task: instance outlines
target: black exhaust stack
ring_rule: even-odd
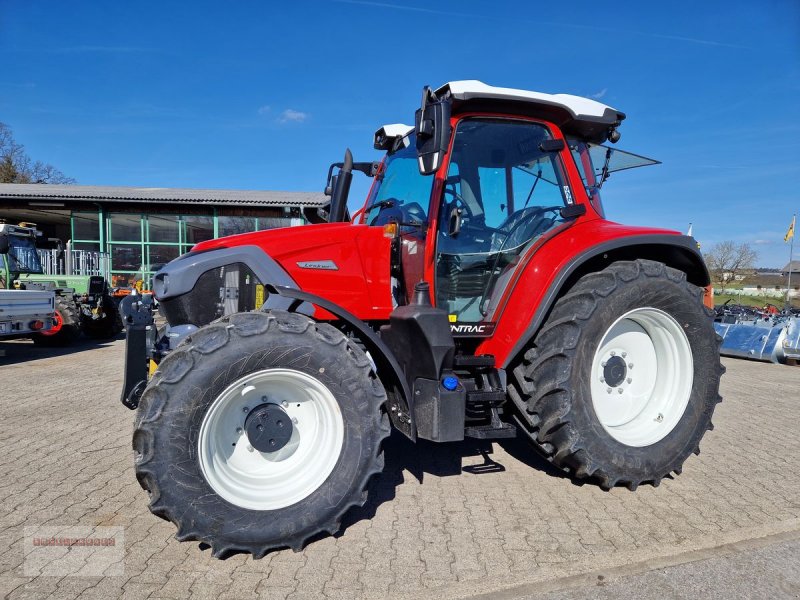
[[[348,147],[346,150],[343,164],[338,174],[332,178],[332,190],[328,222],[343,222],[347,220],[347,201],[352,180],[353,162],[352,154]]]

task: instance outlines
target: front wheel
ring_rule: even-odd
[[[601,272],[585,275],[559,300],[523,360],[515,369],[515,382],[508,388],[517,405],[526,408],[516,418],[538,449],[548,460],[577,477],[594,477],[606,489],[622,483],[633,489],[645,481],[656,485],[671,472],[679,473],[691,452],[699,453],[699,443],[705,432],[712,428],[711,417],[716,404],[721,400],[718,391],[722,368],[719,358],[719,343],[710,316],[702,303],[702,290],[688,283],[684,273],[652,260],[615,262]]]
[[[365,504],[368,479],[383,469],[382,441],[389,435],[389,423],[383,406],[387,396],[366,355],[355,343],[333,327],[296,314],[275,311],[233,314],[198,330],[162,361],[143,395],[136,417],[133,441],[137,479],[151,495],[150,511],[178,525],[178,540],[197,540],[209,544],[218,558],[239,551],[260,557],[270,550],[288,546],[298,551],[309,538],[338,530],[342,516],[351,507]]]

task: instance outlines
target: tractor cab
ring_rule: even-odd
[[[6,224],[0,224],[0,260],[2,264],[0,270],[0,289],[11,288],[13,284],[21,274],[43,274],[43,268],[36,247],[37,230],[31,227]]]
[[[491,335],[498,306],[524,257],[534,246],[564,230],[582,216],[586,220],[605,216],[598,191],[612,171],[658,162],[601,145],[603,141],[620,139],[616,128],[625,115],[602,104],[574,96],[541,94],[493,87],[474,81],[450,83],[434,92],[426,88],[414,127],[397,124],[384,126],[375,133],[375,148],[387,151],[359,221],[369,226],[396,225],[397,237],[393,268],[393,300],[400,305],[412,300],[414,284],[427,279],[434,291],[436,306],[448,311],[453,335]]]

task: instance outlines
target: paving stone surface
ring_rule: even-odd
[[[701,444],[702,453],[687,460],[682,476],[665,480],[659,488],[620,489],[604,492],[593,485],[575,484],[532,453],[521,440],[502,443],[412,444],[395,435],[386,446],[386,471],[373,484],[368,505],[347,515],[342,532],[310,544],[303,552],[279,551],[257,561],[241,555],[218,561],[196,543],[178,543],[172,525],[148,513],[146,496],[134,478],[130,445],[133,415],[118,402],[123,360],[123,340],[102,344],[83,343],[72,350],[44,350],[24,341],[0,342],[0,598],[212,598],[297,598],[465,597],[688,552],[800,529],[800,368],[724,359],[723,400],[714,417],[716,427]],[[77,527],[122,527],[124,550],[122,575],[55,575],[26,573],[26,528]],[[109,573],[120,573],[119,564],[109,566]],[[94,564],[87,557],[83,573]]]

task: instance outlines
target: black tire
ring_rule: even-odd
[[[298,552],[309,539],[323,532],[335,533],[348,509],[365,504],[370,477],[382,471],[384,465],[382,443],[391,430],[385,408],[386,394],[367,357],[357,344],[332,326],[316,322],[304,316],[280,311],[235,313],[196,331],[163,360],[143,394],[135,419],[133,442],[136,475],[142,487],[150,493],[150,511],[178,526],[177,540],[197,540],[211,546],[214,557],[223,558],[234,552],[248,552],[259,558],[274,549],[289,547]],[[219,496],[204,478],[197,454],[200,425],[213,400],[232,383],[247,374],[274,367],[291,368],[314,376],[330,390],[338,403],[344,422],[344,442],[336,465],[324,483],[303,500],[276,510],[250,510],[231,503]]]
[[[663,478],[673,472],[679,474],[685,461],[692,453],[699,454],[699,443],[706,431],[712,429],[711,417],[716,404],[720,402],[719,383],[724,370],[719,357],[719,341],[712,324],[712,311],[702,305],[702,289],[687,282],[684,273],[653,260],[617,261],[602,271],[583,276],[557,303],[522,361],[514,369],[514,378],[508,390],[516,406],[526,408],[513,416],[517,423],[547,460],[577,478],[593,478],[606,490],[620,483],[634,489],[643,482],[658,486]],[[640,307],[652,307],[670,314],[684,329],[691,347],[694,376],[688,405],[674,428],[662,439],[650,445],[638,447],[621,443],[604,429],[593,407],[589,382],[594,355],[606,331],[623,314]]]
[[[81,323],[83,332],[89,337],[93,339],[109,339],[117,335],[124,327],[116,304],[110,296],[107,295],[102,298],[102,316],[97,319],[93,319],[83,315]]]
[[[55,333],[49,335],[43,334],[33,334],[32,339],[35,344],[46,347],[61,347],[68,346],[77,341],[81,334],[80,321],[80,312],[74,300],[57,295],[55,298],[55,311],[57,319],[60,319],[61,323],[60,329]]]

